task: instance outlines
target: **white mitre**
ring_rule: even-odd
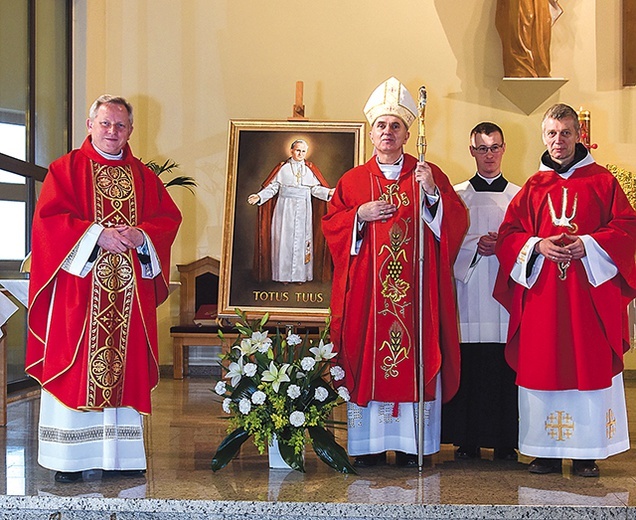
[[[364,113],[370,125],[373,125],[377,118],[384,115],[392,115],[402,118],[408,129],[416,118],[418,113],[418,109],[414,99],[404,85],[395,77],[391,77],[375,89],[369,98],[364,108]]]

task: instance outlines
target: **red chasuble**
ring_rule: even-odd
[[[441,241],[437,239],[424,223],[424,276],[422,301],[417,296],[419,266],[418,255],[419,189],[413,173],[417,159],[405,154],[402,172],[397,180],[387,180],[380,170],[375,158],[347,172],[339,181],[323,222],[323,230],[334,261],[334,269],[331,304],[331,337],[346,375],[344,383],[350,391],[352,402],[365,407],[369,401],[392,402],[418,402],[418,316],[422,314],[424,335],[424,364],[427,401],[435,398],[434,378],[441,371],[443,401],[451,399],[457,391],[459,380],[459,350],[456,308],[452,267],[468,225],[466,209],[442,171],[436,165],[430,165],[443,202]],[[365,224],[359,255],[350,255],[356,212],[361,204],[381,198],[393,203],[399,208],[390,219]]]
[[[134,157],[126,144],[122,160],[108,160],[96,153],[88,137],[79,150],[74,150],[51,164],[36,207],[33,224],[26,364],[26,371],[63,404],[76,410],[97,410],[109,407],[129,406],[144,414],[151,412],[150,392],[157,385],[159,376],[158,359],[156,307],[167,298],[171,247],[181,220],[180,212],[155,174]],[[135,250],[122,254],[112,254],[100,249],[91,271],[83,279],[69,273],[61,268],[89,228],[94,222],[107,226],[121,224],[139,227],[149,237],[160,259],[162,271],[154,280],[141,278],[142,268]]]
[[[623,370],[623,354],[629,347],[626,306],[636,295],[636,214],[616,180],[605,168],[594,163],[578,168],[567,180],[552,171],[540,171],[531,177],[509,206],[499,232],[497,251],[501,266],[493,295],[511,312],[506,355],[508,363],[517,373],[517,385],[536,390],[595,390],[610,387],[612,378]],[[545,260],[538,278],[532,289],[526,289],[509,277],[518,256],[529,237],[548,237],[564,233],[582,235],[591,235],[607,253],[618,269],[618,275],[597,287],[590,285],[581,260],[574,260],[565,272],[565,280],[556,263]],[[563,215],[570,220],[570,227],[555,224]]]
[[[258,207],[257,222],[253,263],[253,270],[254,278],[259,282],[272,280],[271,246],[271,224],[274,210],[278,195],[276,195]],[[313,237],[314,245],[314,279],[323,282],[331,280],[332,264],[328,249],[323,234],[315,232]],[[326,202],[312,196],[312,208],[313,230],[319,229],[321,219],[326,213]],[[321,185],[328,188],[329,185],[316,165],[309,161],[305,160],[305,164],[316,177]],[[266,187],[272,182],[279,171],[289,159],[278,164],[270,173],[262,184],[262,188]]]

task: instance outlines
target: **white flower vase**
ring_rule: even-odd
[[[268,449],[269,465],[270,469],[284,469],[291,470],[292,468],[285,462],[280,453],[277,439],[275,434],[272,438],[272,442],[269,444]]]

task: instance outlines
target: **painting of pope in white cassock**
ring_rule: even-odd
[[[263,183],[263,188],[257,193],[248,196],[248,203],[259,206],[257,238],[255,246],[254,271],[258,282],[268,279],[285,284],[292,282],[301,283],[312,281],[314,277],[314,263],[319,270],[317,277],[323,282],[325,276],[329,277],[330,269],[325,269],[324,255],[327,254],[323,237],[319,233],[314,239],[314,220],[321,217],[324,212],[325,204],[331,197],[333,191],[316,165],[305,159],[308,149],[307,143],[301,139],[295,139],[290,146],[290,157],[275,167]],[[323,202],[315,205],[316,199]]]

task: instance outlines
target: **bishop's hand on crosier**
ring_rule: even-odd
[[[433,176],[432,170],[430,166],[427,162],[423,161],[422,162],[418,162],[415,171],[415,178],[421,185],[425,192],[429,195],[434,195],[435,193],[436,185]]]

